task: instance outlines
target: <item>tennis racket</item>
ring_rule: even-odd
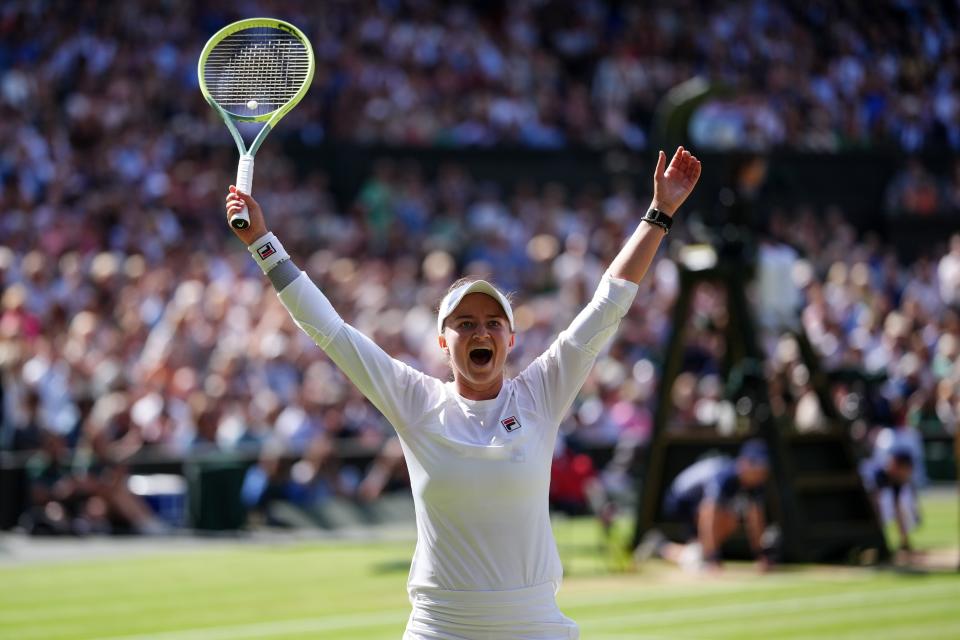
[[[240,153],[236,183],[237,189],[251,195],[255,154],[271,130],[305,96],[313,77],[315,65],[313,51],[305,35],[294,26],[281,20],[265,18],[251,18],[229,24],[212,36],[203,48],[198,65],[199,84],[205,99],[219,113],[233,137]],[[248,148],[237,126],[241,122],[264,123]],[[244,207],[242,211],[230,217],[230,224],[237,229],[249,227],[249,211]]]

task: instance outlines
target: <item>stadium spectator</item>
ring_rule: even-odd
[[[887,189],[887,201],[888,213],[928,216],[940,211],[940,189],[934,176],[925,168],[920,160],[916,158],[911,158],[903,169],[893,180]]]
[[[133,429],[147,443],[183,453],[195,436],[194,407],[200,394],[222,399],[230,408],[219,417],[224,425],[241,424],[243,428],[218,428],[226,447],[278,437],[296,454],[304,444],[293,415],[295,384],[304,376],[318,392],[305,433],[335,429],[349,405],[337,400],[348,389],[338,374],[306,352],[299,336],[282,330],[277,306],[218,240],[206,254],[187,255],[173,243],[152,257],[146,237],[121,250],[103,254],[68,244],[44,282],[20,271],[29,245],[13,242],[4,295],[17,300],[3,330],[5,391],[10,400],[22,397],[27,381],[35,381],[43,406],[71,432],[83,397],[105,394],[123,382],[134,405],[155,394],[163,408],[142,413],[153,418]],[[808,274],[802,284],[805,328],[830,367],[845,364],[893,373],[894,383],[884,387],[885,400],[904,421],[913,387],[938,391],[937,407],[944,429],[953,429],[958,396],[956,358],[949,358],[951,341],[960,340],[960,327],[942,294],[945,279],[938,276],[933,294],[930,268],[902,265],[886,248],[863,242],[842,218],[834,218],[830,235],[809,211],[793,218],[786,232],[800,247],[799,270]],[[323,212],[303,228],[308,238],[320,227],[327,238],[319,252],[303,253],[339,305],[355,311],[366,329],[391,338],[384,343],[397,355],[442,375],[442,364],[420,346],[422,338],[410,324],[441,296],[437,285],[466,254],[464,240],[442,214],[444,201],[464,211],[479,202],[489,207],[490,195],[481,199],[468,173],[447,167],[437,180],[420,184],[426,224],[403,238],[412,255],[359,266],[347,256],[358,241],[365,243],[366,233],[333,212]],[[519,302],[531,322],[527,345],[516,352],[517,367],[528,361],[562,320],[560,299],[583,300],[582,280],[588,279],[603,247],[585,223],[594,217],[550,185],[538,191],[520,187],[514,196],[496,196],[503,207],[515,202],[527,212],[566,209],[564,215],[517,215],[515,241],[527,250],[537,236],[567,238],[542,270],[535,268],[520,270],[519,289],[548,291]],[[651,383],[634,364],[645,356],[655,361],[667,334],[670,306],[676,291],[674,266],[663,260],[637,296],[646,313],[625,320],[623,340],[616,341],[604,377],[626,372],[623,384]],[[616,402],[601,400],[602,385],[588,382],[574,411],[584,407],[610,431],[605,443],[617,443],[630,421],[611,421]],[[718,344],[706,325],[695,324],[693,346],[702,345],[686,357],[692,373],[700,375],[716,366]],[[381,418],[353,403],[354,424],[345,434],[382,433]],[[914,374],[893,364],[908,353],[907,334],[922,336],[929,348],[914,350]],[[787,389],[801,398],[803,374],[794,357],[787,365]],[[699,314],[707,319],[717,312],[717,294],[698,294]],[[687,405],[690,425],[698,423],[694,409],[708,385],[693,386]],[[333,200],[321,181],[310,186],[310,196],[320,202]],[[292,199],[286,189],[265,188],[264,199]],[[54,300],[28,313],[25,300]],[[396,313],[406,299],[419,301],[409,312]],[[21,318],[32,318],[33,331],[19,331]],[[7,403],[7,426],[21,422]],[[301,218],[288,214],[278,222],[281,229]],[[239,353],[234,345],[248,336],[251,348]],[[224,285],[227,276],[239,280],[231,294]],[[189,277],[176,276],[178,263],[186,266]],[[901,375],[917,378],[910,386],[900,383]],[[313,363],[300,374],[293,363]],[[950,263],[949,253],[929,264]],[[254,403],[235,402],[253,393]],[[155,271],[144,273],[146,264],[156,264]],[[879,423],[898,424],[892,415]],[[278,422],[281,406],[290,408]],[[579,428],[572,420],[564,429]]]
[[[951,236],[949,252],[940,259],[937,268],[937,277],[939,281],[939,291],[942,302],[947,305],[956,308],[960,308],[960,233]]]
[[[66,534],[81,535],[110,531],[107,506],[95,479],[88,475],[75,475],[72,470],[68,447],[64,437],[49,430],[41,430],[41,447],[27,462],[29,505],[20,522],[26,531],[34,535],[57,535]]]
[[[587,454],[577,451],[568,441],[558,440],[551,467],[549,497],[551,509],[570,516],[593,515],[597,517],[605,532],[608,533],[616,513],[616,506],[609,498],[599,473],[592,460]]]
[[[330,139],[408,145],[521,145],[551,149],[570,144],[643,148],[651,136],[658,97],[696,75],[725,96],[705,102],[694,118],[694,131],[707,131],[714,146],[764,150],[778,146],[830,151],[854,147],[894,146],[910,152],[925,148],[960,148],[960,95],[957,87],[955,9],[947,2],[924,3],[887,0],[869,5],[741,0],[703,7],[687,3],[664,6],[599,1],[524,0],[508,3],[375,2],[371,0],[325,5],[322,11],[297,10],[278,0],[265,0],[257,5],[263,14],[283,15],[302,27],[314,43],[317,61],[314,89],[288,119],[307,143]],[[220,0],[161,2],[143,0],[107,20],[94,12],[80,20],[54,3],[16,1],[5,8],[0,99],[13,117],[7,122],[14,158],[36,171],[17,182],[29,200],[41,193],[61,171],[57,162],[71,145],[86,152],[99,150],[107,161],[96,173],[115,170],[125,184],[139,184],[146,197],[156,200],[181,188],[184,176],[167,175],[156,166],[171,160],[171,146],[132,144],[146,130],[161,138],[178,138],[194,127],[203,106],[194,83],[195,53],[179,43],[201,43],[211,30],[240,15],[237,8]],[[164,135],[148,114],[179,114],[176,134]],[[104,133],[123,141],[113,150],[100,149]],[[43,23],[44,37],[26,40],[22,34]],[[64,104],[64,126],[53,113],[59,100]],[[163,31],[145,28],[161,22]]]
[[[128,475],[119,467],[98,465],[71,455],[65,436],[47,429],[41,429],[41,447],[27,462],[30,505],[21,522],[27,531],[34,534],[64,534],[83,535],[109,532],[115,529],[148,535],[161,535],[169,532],[169,527],[158,518],[144,501],[130,492],[127,486]]]
[[[316,85],[258,156],[257,196],[276,212],[276,227],[336,305],[396,356],[438,376],[445,371],[418,328],[456,269],[496,275],[530,296],[518,302],[518,317],[530,326],[514,357],[518,369],[539,353],[596,284],[612,238],[636,222],[636,197],[628,179],[605,191],[527,182],[490,188],[461,166],[444,165],[435,172],[400,163],[369,178],[380,192],[336,196],[328,175],[282,157],[282,136],[297,136],[308,145],[327,140],[437,145],[505,143],[549,147],[580,144],[643,146],[650,137],[656,97],[695,74],[739,92],[731,107],[764,114],[763,124],[743,135],[752,145],[796,148],[958,147],[956,10],[950,4],[897,1],[870,4],[733,2],[708,7],[546,2],[474,3],[336,2],[316,12],[269,0],[257,6],[305,26],[318,54]],[[216,435],[218,448],[256,448],[276,438],[297,460],[317,433],[366,438],[375,451],[386,438],[383,420],[359,398],[347,400],[349,385],[285,325],[285,313],[244,261],[226,246],[219,218],[208,214],[235,151],[196,90],[196,56],[205,36],[239,13],[227,2],[143,1],[107,15],[83,7],[68,12],[58,3],[13,0],[0,9],[0,170],[0,371],[3,401],[1,447],[12,447],[32,392],[46,428],[65,435],[70,448],[85,440],[86,404],[122,389],[128,396],[130,425],[115,424],[98,436],[132,452],[139,446],[174,455],[188,453],[200,429]],[[857,235],[842,213],[798,207],[780,235],[798,248],[805,327],[828,366],[849,365],[892,375],[875,399],[875,424],[905,424],[933,401],[936,421],[923,411],[925,430],[955,431],[960,408],[957,300],[950,290],[958,249],[926,248],[931,270],[901,262],[888,245]],[[576,432],[579,412],[596,418],[608,444],[635,443],[647,418],[623,415],[623,405],[650,397],[677,287],[677,269],[660,257],[636,297],[641,313],[629,314],[604,366],[590,378],[563,429]],[[719,336],[707,325],[718,310],[715,294],[706,293],[684,382],[716,367]],[[810,389],[795,357],[778,364],[786,414],[796,415]],[[688,424],[698,424],[696,408],[714,405],[715,386],[691,384],[681,399]],[[474,233],[487,233],[491,221],[509,224],[508,243],[480,256],[470,245]],[[957,210],[960,163],[937,196],[947,212]],[[329,482],[345,493],[360,486],[363,470],[348,469]],[[215,425],[196,421],[204,401],[222,406]],[[623,372],[619,399],[602,388]],[[295,396],[302,384],[317,388],[313,400]],[[358,262],[352,256],[378,250],[378,259]],[[860,394],[853,387],[844,390],[844,401]]]
[[[684,525],[684,539],[679,543],[668,541],[656,530],[650,531],[636,551],[635,558],[644,560],[656,554],[689,570],[720,568],[723,544],[735,533],[741,522],[749,544],[761,570],[765,570],[771,561],[770,550],[763,539],[766,526],[764,496],[764,489],[769,476],[769,460],[766,446],[761,440],[749,440],[743,444],[737,457],[714,456],[698,461],[683,471],[674,479],[663,500],[665,516]]]
[[[960,211],[960,161],[955,161],[952,168],[952,171],[946,181],[945,194],[946,208],[950,211]]]
[[[400,483],[404,485],[409,483],[406,467],[400,442],[397,438],[389,438],[382,446],[374,459],[370,464],[356,491],[357,498],[365,502],[370,502],[379,498],[388,487]]]
[[[41,403],[41,398],[35,389],[27,389],[24,400],[23,417],[18,424],[11,424],[10,428],[6,429],[4,447],[6,449],[16,451],[28,451],[40,448],[44,428]]]

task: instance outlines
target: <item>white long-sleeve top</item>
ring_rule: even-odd
[[[553,582],[558,588],[563,573],[549,520],[548,494],[552,456],[559,424],[570,407],[600,351],[607,345],[634,299],[638,286],[628,281],[605,276],[590,303],[548,349],[515,378],[505,380],[498,397],[478,402],[461,397],[452,382],[447,383],[422,373],[393,358],[341,318],[309,277],[302,272],[278,296],[296,322],[392,424],[399,436],[409,470],[415,507],[418,539],[408,580],[410,596],[435,590],[477,591],[518,589]]]

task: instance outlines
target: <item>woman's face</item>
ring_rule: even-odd
[[[439,344],[449,355],[455,379],[459,386],[461,394],[470,399],[488,399],[496,396],[501,386],[506,357],[514,342],[514,335],[510,329],[508,320],[503,309],[497,301],[484,293],[472,293],[465,296],[444,322],[443,334],[439,336]]]

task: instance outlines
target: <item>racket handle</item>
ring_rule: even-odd
[[[242,154],[239,159],[236,186],[239,191],[248,195],[252,194],[252,185],[254,165],[254,157],[249,154]],[[231,216],[229,221],[231,226],[236,229],[246,229],[249,225],[249,214],[248,209],[245,205],[240,212]]]

